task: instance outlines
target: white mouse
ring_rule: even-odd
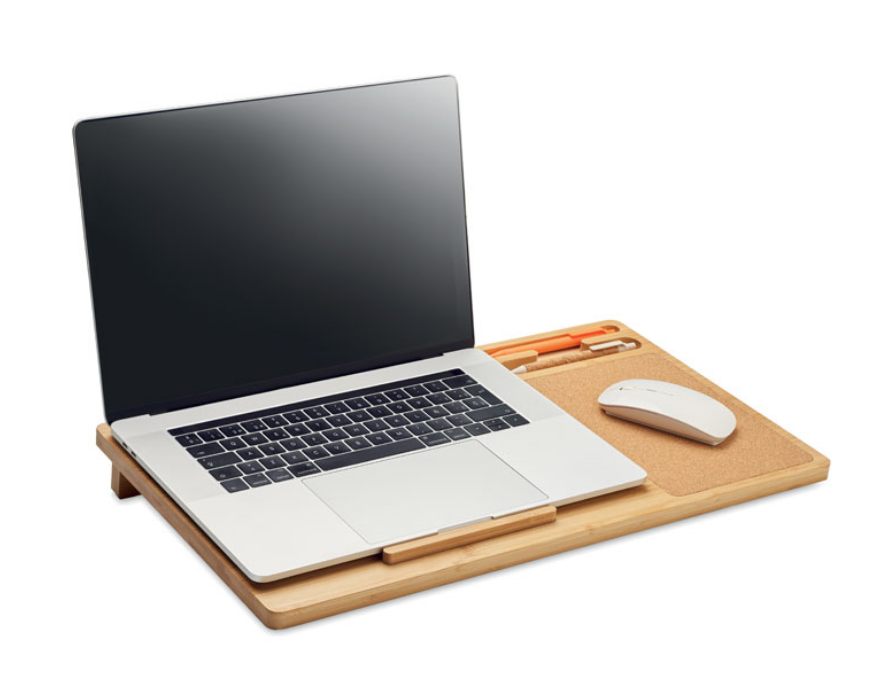
[[[714,399],[694,390],[667,382],[642,379],[633,379],[619,382],[607,388],[598,398],[598,403],[609,415],[678,435],[711,445],[720,445],[736,428],[736,417],[729,409]]]

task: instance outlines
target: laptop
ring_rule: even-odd
[[[457,87],[453,77],[433,78],[81,121],[74,133],[105,413],[117,441],[252,581],[265,582],[379,553],[385,546],[540,506],[565,504],[638,485],[646,478],[643,470],[474,345]],[[483,281],[500,284],[500,269],[487,270]]]

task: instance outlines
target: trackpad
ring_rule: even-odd
[[[307,479],[304,483],[370,544],[437,532],[441,529],[481,518],[545,499],[545,495],[479,442],[469,440],[449,447],[417,452],[413,454]]]

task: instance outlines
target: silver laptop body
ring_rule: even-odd
[[[116,439],[252,581],[267,582],[377,553],[385,546],[546,504],[563,504],[635,486],[646,479],[643,470],[483,352],[473,348],[472,333],[458,335],[462,347],[362,370],[345,370],[345,365],[315,369],[331,375],[318,380],[285,377],[276,388],[234,390],[230,375],[212,401],[175,395],[162,409],[140,409],[153,395],[153,381],[140,382],[139,372],[156,373],[161,385],[167,376],[154,362],[177,367],[179,333],[166,325],[166,317],[195,298],[181,289],[157,317],[154,300],[127,286],[127,278],[110,276],[112,263],[132,264],[132,249],[144,244],[147,261],[157,248],[167,251],[147,264],[162,264],[187,245],[197,224],[179,231],[173,243],[165,238],[167,227],[142,229],[151,212],[131,222],[132,207],[122,211],[102,199],[123,177],[111,177],[127,138],[134,138],[128,121],[112,139],[103,125],[76,136],[84,213],[107,415]],[[213,376],[230,362],[255,368],[254,343],[235,350],[220,332],[221,319],[242,331],[241,314],[213,316],[208,327],[210,367],[191,358],[193,345],[182,352],[193,373]],[[364,89],[439,90],[425,96],[426,109],[444,109],[436,97],[455,88],[451,77]],[[133,359],[117,338],[125,331],[157,348]],[[201,324],[208,298],[194,304],[184,316]],[[344,351],[363,357],[363,335],[337,339],[361,343]],[[139,138],[158,135],[151,121],[140,121]],[[115,155],[99,157],[93,150],[113,140]],[[298,354],[305,343],[290,329],[279,342],[297,341]],[[177,280],[176,271],[155,292],[164,295]],[[129,293],[142,310],[128,315]],[[386,314],[383,321],[401,329],[400,320]],[[133,234],[133,246],[115,247]],[[354,305],[345,307],[346,318],[358,311]],[[462,307],[459,322],[472,321]],[[131,394],[116,389],[134,383]],[[310,352],[304,363],[321,360]],[[157,192],[145,207],[161,200]]]

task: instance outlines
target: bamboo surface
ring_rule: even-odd
[[[112,462],[112,488],[120,498],[142,494],[265,625],[277,629],[293,626],[467,578],[820,481],[828,476],[829,460],[630,329],[616,321],[605,321],[479,347],[489,351],[566,333],[577,334],[605,325],[619,326],[618,336],[636,339],[640,345],[637,350],[567,364],[520,376],[563,407],[564,394],[548,394],[572,376],[567,374],[606,365],[608,373],[617,373],[626,365],[660,366],[664,370],[667,363],[731,407],[763,428],[751,431],[755,439],[775,440],[793,450],[789,457],[795,464],[773,460],[776,453],[766,453],[758,443],[757,450],[766,460],[753,466],[754,476],[724,481],[713,475],[721,484],[709,487],[699,485],[707,480],[685,459],[683,467],[692,466],[686,494],[676,496],[654,482],[651,465],[633,458],[648,471],[648,481],[640,487],[559,508],[554,512],[520,517],[535,526],[517,530],[501,519],[494,520],[493,538],[481,524],[450,532],[453,547],[435,552],[425,549],[427,538],[394,547],[388,564],[380,556],[362,559],[267,584],[254,583],[243,575],[233,564],[113,438],[107,424],[97,427],[97,445]],[[585,423],[606,437],[600,415],[588,413]],[[631,432],[611,432],[615,438],[631,438]],[[664,448],[674,451],[681,445],[670,441]],[[732,452],[743,452],[744,446],[732,446]],[[663,438],[683,440],[667,434]]]

